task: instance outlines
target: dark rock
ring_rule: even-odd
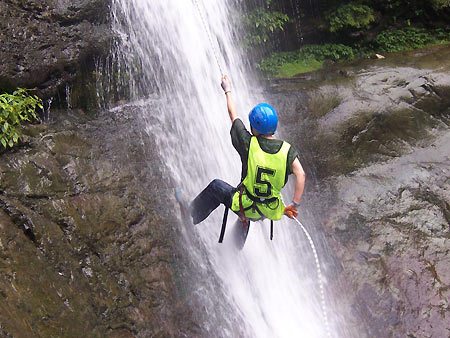
[[[24,233],[32,242],[36,243],[36,237],[34,233],[34,225],[31,219],[26,216],[26,215],[22,213],[13,206],[6,202],[0,199],[0,207],[10,218]]]
[[[69,25],[79,23],[85,20],[92,23],[102,24],[107,22],[109,17],[108,12],[110,1],[100,0],[76,0],[72,1],[66,0],[53,0],[53,4],[54,8],[52,12],[53,16],[64,25]]]
[[[284,113],[281,117],[285,135],[300,148],[301,160],[309,175],[308,209],[321,216],[336,261],[340,261],[340,269],[334,269],[335,295],[341,303],[351,308],[344,321],[356,329],[344,336],[365,337],[449,337],[450,327],[448,300],[450,296],[448,257],[450,250],[450,170],[450,47],[438,47],[416,54],[390,56],[386,60],[365,61],[360,64],[343,66],[349,77],[334,76],[332,72],[315,74],[309,83],[299,79],[277,82],[272,95]]]
[[[198,329],[202,318],[188,305],[196,302],[195,283],[189,284],[192,274],[185,253],[178,242],[180,237],[178,221],[169,205],[175,204],[172,187],[152,139],[143,135],[139,122],[132,111],[107,112],[95,118],[79,113],[55,112],[55,122],[43,128],[39,125],[28,127],[29,145],[1,154],[0,169],[0,300],[5,311],[0,311],[0,333],[13,336],[78,336],[83,332],[88,332],[90,336],[132,337],[165,336],[202,336]],[[33,238],[25,231],[28,224],[32,230]]]
[[[280,98],[275,94],[273,98],[282,111],[297,112],[285,114],[281,118],[286,131],[301,148],[314,149],[306,160],[315,167],[314,174],[323,177],[339,174],[346,174],[369,163],[398,157],[410,151],[415,146],[426,146],[437,131],[447,129],[450,122],[450,62],[450,48],[440,47],[416,58],[399,56],[378,62],[374,65],[364,61],[359,64],[342,66],[346,72],[353,75],[346,78],[336,75],[337,71],[328,70],[314,74],[312,79],[307,81],[303,79],[276,80],[271,92],[283,92]]]
[[[107,23],[109,16],[107,9],[109,0],[73,1],[54,0],[38,1],[22,1],[10,0],[0,2],[0,69],[0,90],[12,89],[19,86],[37,90],[38,95],[45,98],[61,93],[64,97],[65,86],[72,83],[82,71],[87,72],[93,72],[95,58],[99,58],[108,54],[111,37],[110,29]]]

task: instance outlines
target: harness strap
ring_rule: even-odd
[[[258,213],[260,216],[262,220],[263,218],[264,220],[265,216],[258,207],[255,201],[250,207],[250,209],[252,209]]]
[[[219,243],[222,243],[223,241],[224,236],[227,222],[228,215],[229,209],[228,207],[225,207],[225,209],[222,224],[219,240]]]
[[[273,227],[274,223],[272,219],[271,221],[270,230],[270,240],[273,240],[273,229],[274,231]]]
[[[276,201],[278,201],[278,198],[274,197],[267,199],[262,199],[252,195],[245,186],[246,185],[242,184],[240,186],[240,193],[239,197],[240,211],[241,214],[244,214],[245,211],[251,209],[255,210],[261,217],[264,220],[265,216],[259,209],[257,204],[259,203],[264,204],[268,204],[267,205]],[[246,194],[249,199],[254,203],[248,207],[244,209],[242,206],[242,199],[243,189],[245,189]],[[270,231],[270,240],[273,240],[274,224],[273,220],[271,220]]]
[[[278,199],[277,197],[267,198],[269,199],[260,198],[251,194],[247,188],[242,184],[243,188],[244,187],[247,197],[251,200],[256,203],[265,204],[270,204],[274,202],[278,201]]]
[[[243,208],[242,199],[243,190],[244,190],[243,184],[240,184],[238,188],[239,188],[239,201],[240,213],[239,217],[242,223],[246,223],[250,221],[245,217],[245,209]],[[225,207],[221,230],[219,238],[219,243],[222,243],[223,241],[226,228],[228,215],[229,209],[228,207]]]
[[[269,205],[274,202],[278,202],[279,204],[279,199],[276,197],[274,197],[267,199],[257,197],[251,194],[244,184],[244,190],[245,188],[246,196],[254,203],[247,208],[243,210],[245,211],[251,209],[252,209],[256,212],[262,217],[260,218],[265,218],[265,216],[262,212],[258,206],[258,204],[260,204],[267,205],[270,209]]]
[[[263,218],[265,217],[258,207],[257,203],[265,204],[269,204],[278,200],[276,197],[271,198],[267,199],[261,199],[250,194],[245,185],[241,183],[238,187],[239,191],[239,218],[242,223],[249,223],[249,219],[245,215],[245,211],[253,209]],[[223,241],[226,228],[229,210],[229,208],[225,207],[219,239],[219,243],[222,243]],[[242,196],[245,189],[246,194],[253,203],[253,204],[246,208],[243,207]],[[273,240],[273,220],[271,220],[270,231],[270,240]]]

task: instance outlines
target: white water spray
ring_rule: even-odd
[[[233,91],[241,118],[246,122],[247,112],[258,102],[265,101],[259,86],[246,69],[246,56],[241,51],[236,40],[237,33],[235,15],[231,10],[237,4],[233,1],[210,0],[200,3],[187,0],[114,0],[113,13],[116,30],[122,38],[120,46],[121,59],[126,60],[131,91],[140,102],[139,110],[148,135],[154,137],[171,175],[191,199],[214,178],[220,178],[235,186],[239,182],[241,165],[236,151],[232,148],[229,133],[230,125],[217,67],[223,65],[233,82]],[[186,238],[179,245],[187,245],[199,267],[219,278],[225,299],[217,299],[218,294],[205,287],[198,291],[203,295],[209,316],[225,325],[216,329],[215,335],[225,337],[232,335],[230,327],[248,337],[293,337],[324,338],[330,331],[323,321],[324,288],[318,289],[310,250],[304,236],[290,221],[276,222],[274,241],[269,241],[269,223],[253,223],[244,249],[240,252],[235,251],[229,241],[233,220],[231,216],[223,245],[217,244],[223,208],[219,208],[208,220],[195,227],[185,224],[182,230]],[[194,234],[199,237],[201,245],[196,247],[188,238]],[[214,304],[227,303],[228,313]],[[204,15],[199,17],[199,8]]]

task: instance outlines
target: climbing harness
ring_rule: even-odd
[[[273,240],[273,235],[274,231],[273,220],[278,220],[282,218],[284,213],[284,206],[281,195],[281,189],[285,186],[286,164],[290,147],[289,143],[283,142],[279,150],[273,154],[265,152],[260,146],[258,138],[253,136],[250,142],[248,158],[248,169],[246,175],[233,194],[230,208],[239,215],[241,222],[244,226],[249,224],[250,221],[255,221],[267,219],[271,219],[270,234],[270,239]],[[218,243],[222,242],[228,214],[227,208],[224,213],[220,238]]]
[[[239,205],[240,209],[239,216],[240,222],[245,225],[248,221],[248,227],[246,228],[249,228],[249,221],[245,216],[245,211],[242,205],[243,184],[240,184],[237,189],[239,190]],[[226,207],[225,207],[223,219],[222,224],[221,231],[219,239],[219,243],[222,243],[223,241],[224,236],[227,223],[228,213],[230,208]]]
[[[224,74],[221,65],[219,61],[218,53],[215,45],[213,42],[213,40],[210,29],[209,29],[199,3],[200,0],[193,0],[194,3],[196,7],[202,22],[203,26],[204,29],[208,37],[211,48],[216,61],[220,72],[223,77]],[[204,4],[203,7],[204,9]]]
[[[228,207],[225,207],[223,219],[222,224],[221,230],[218,243],[222,243],[223,241],[224,236],[227,222],[229,209]]]
[[[291,218],[300,226],[306,236],[308,240],[314,256],[317,271],[321,300],[321,304],[322,312],[324,319],[327,336],[330,338],[332,337],[327,313],[326,308],[325,296],[323,284],[323,278],[320,266],[320,262],[318,256],[314,243],[309,233],[300,221],[295,217]]]
[[[256,203],[263,203],[270,204],[279,199],[273,198],[262,200],[250,194],[250,193],[242,182],[237,189],[239,192],[239,212],[238,216],[243,227],[245,227],[246,232],[248,233],[250,225],[250,219],[245,216],[245,211],[253,209],[262,217],[258,220],[263,220],[265,217],[263,213],[259,209]],[[222,243],[224,236],[227,223],[229,208],[225,207],[221,230],[219,238],[219,243]],[[246,208],[243,207],[242,201],[242,197],[244,190],[249,199],[253,201],[253,204]],[[270,240],[273,240],[273,220],[270,220]]]

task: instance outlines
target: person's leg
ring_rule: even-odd
[[[243,222],[242,220],[238,218],[234,224],[232,230],[232,236],[234,240],[235,245],[238,250],[242,250],[246,241],[249,232],[250,222],[249,220]]]
[[[215,210],[220,204],[223,204],[230,209],[232,200],[232,196],[236,189],[234,187],[223,181],[218,179],[215,179],[193,200],[190,206],[191,211],[191,215],[193,219],[193,223],[197,224],[201,222],[209,216],[211,212]]]

